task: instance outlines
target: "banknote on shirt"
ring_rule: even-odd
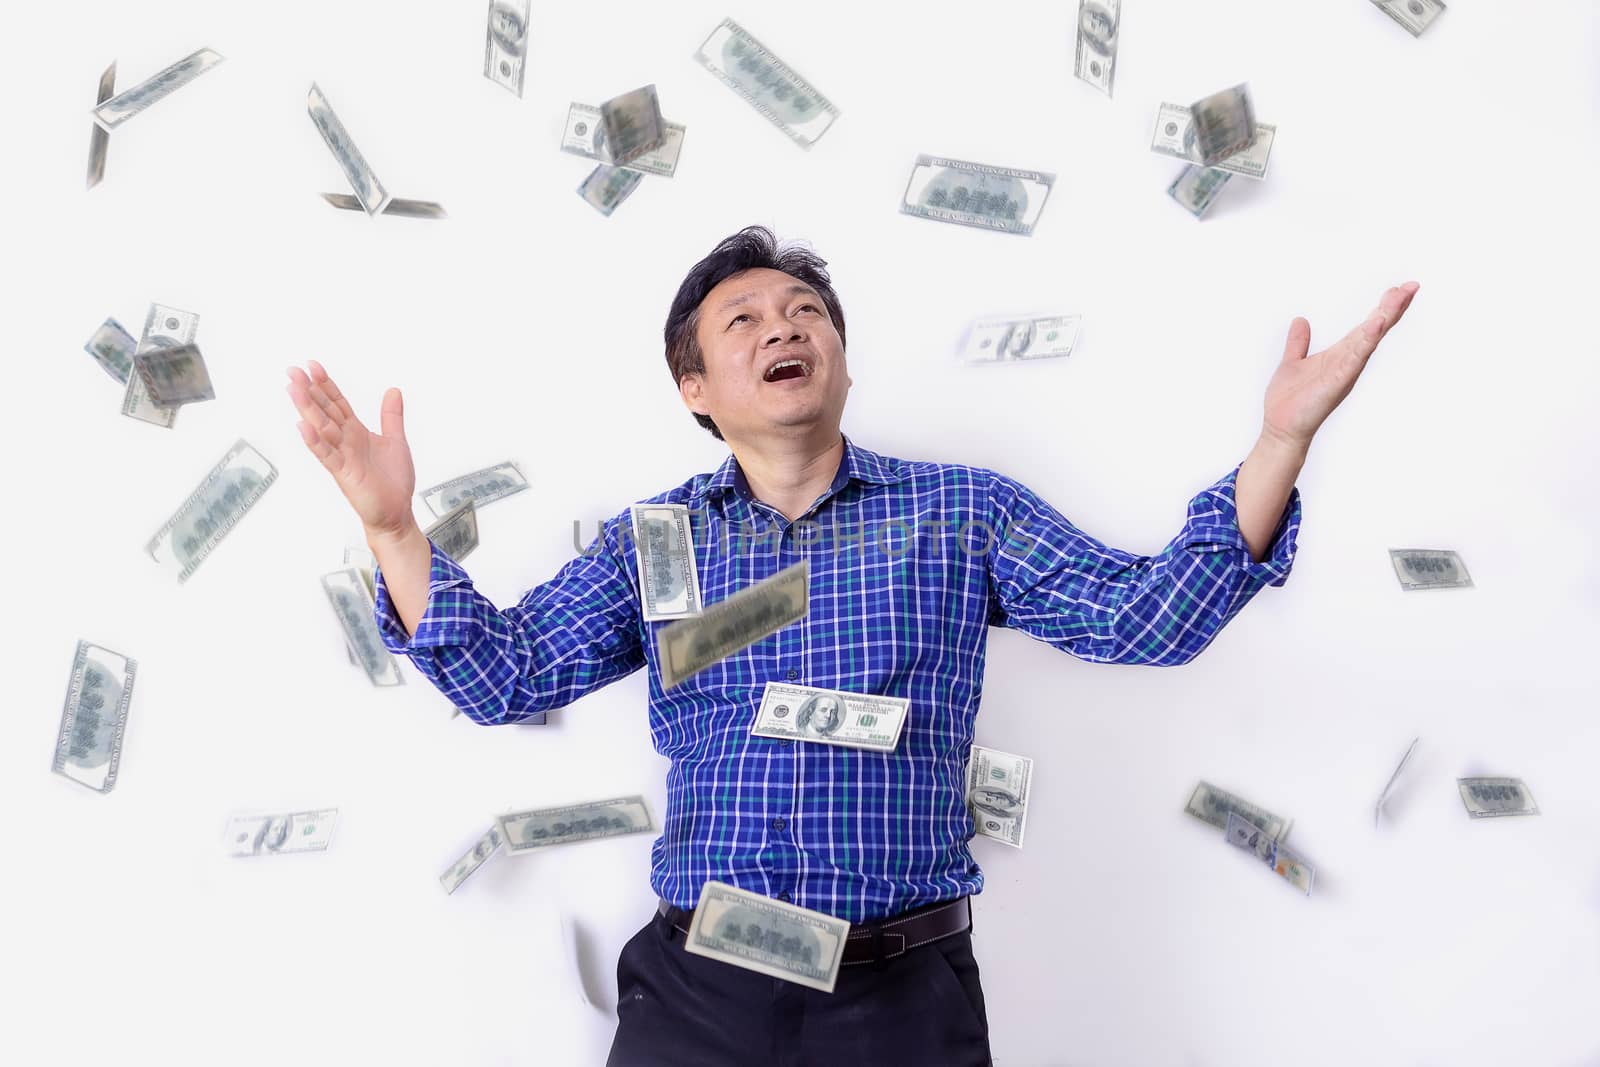
[[[694,534],[688,506],[680,504],[635,504],[630,509],[633,540],[636,550],[643,619],[647,622],[698,616],[703,608],[697,565]]]
[[[802,147],[809,149],[830,127],[841,112],[827,98],[732,19],[725,18],[699,47],[693,58]]]
[[[157,562],[176,575],[180,583],[186,581],[276,480],[278,471],[269,461],[243,439],[239,439],[212,469],[178,509],[146,544],[146,552]]]
[[[1460,588],[1473,587],[1473,582],[1458,553],[1452,550],[1389,549],[1392,565],[1403,589],[1407,591],[1427,589]]]
[[[1380,822],[1387,803],[1402,772],[1416,748],[1421,737],[1417,737],[1411,742],[1382,792],[1375,806],[1375,826]]]
[[[994,364],[1070,356],[1077,340],[1082,316],[1074,315],[988,318],[975,321],[964,339],[959,359],[969,364]]]
[[[1203,165],[1212,165],[1250,146],[1255,137],[1256,125],[1252,101],[1246,84],[1238,84],[1197,101],[1189,108],[1195,136],[1194,149]]]
[[[642,180],[643,176],[639,171],[599,163],[586,177],[576,191],[588,203],[603,215],[609,217],[617,206],[629,197]]]
[[[1527,815],[1539,815],[1540,811],[1530,791],[1521,779],[1504,777],[1468,777],[1457,779],[1458,789],[1469,814],[1474,818]]]
[[[95,332],[84,348],[115,381],[125,386],[128,380],[137,343],[116,319],[108,318]]]
[[[395,659],[384,644],[374,616],[373,602],[358,568],[354,566],[323,574],[321,582],[330,604],[343,630],[347,645],[354,653],[373,686],[391,686],[403,684],[403,677]]]
[[[1197,164],[1202,163],[1196,144],[1196,135],[1189,108],[1171,103],[1161,103],[1150,150]],[[1257,121],[1255,125],[1255,137],[1247,147],[1213,164],[1215,168],[1253,179],[1263,179],[1266,172],[1275,135],[1275,125]]]
[[[148,312],[140,342],[134,356],[158,348],[179,347],[193,342],[198,328],[198,314],[153,303]],[[159,406],[147,391],[142,375],[129,373],[123,400],[122,413],[126,416],[167,428],[174,425],[179,408]]]
[[[610,165],[623,166],[645,154],[662,147],[666,141],[665,122],[661,114],[657,92],[653,83],[606,100],[600,105],[601,121],[607,148],[611,155]]]
[[[79,639],[76,647],[51,771],[105,794],[116,784],[124,735],[136,672],[136,661],[93,643]]]
[[[483,76],[521,98],[523,93],[528,28],[531,0],[491,0],[488,13]]]
[[[1120,0],[1080,0],[1079,8],[1074,71],[1076,77],[1111,96],[1117,50],[1117,38],[1120,20]]]
[[[173,347],[154,347],[135,355],[133,362],[135,370],[142,378],[147,395],[159,407],[168,408],[216,398],[214,388],[204,357],[197,345],[190,343]]]
[[[1215,167],[1206,167],[1196,164],[1187,164],[1169,186],[1168,195],[1198,219],[1204,215],[1232,175],[1228,171]]]
[[[613,166],[600,109],[586,104],[573,102],[570,106],[560,150]],[[682,124],[664,121],[665,140],[661,146],[643,154],[625,164],[625,168],[649,175],[670,177],[675,172],[686,129]]]
[[[198,77],[222,61],[224,57],[209,48],[202,48],[142,82],[98,104],[92,111],[95,120],[107,130],[113,130],[132,117]]]
[[[1225,830],[1225,838],[1228,843],[1253,855],[1277,874],[1307,895],[1311,894],[1315,870],[1290,848],[1235,812],[1229,812]]]
[[[468,499],[426,528],[423,533],[443,552],[458,563],[479,545],[479,534],[474,500]]]
[[[703,884],[684,944],[686,952],[829,993],[834,990],[850,928],[848,921],[709,879]]]
[[[1285,839],[1289,827],[1285,820],[1211,784],[1201,781],[1194,790],[1185,808],[1187,813],[1219,829],[1226,830],[1228,814],[1236,813],[1277,840]]]
[[[447,894],[451,894],[493,856],[501,852],[505,839],[498,823],[490,827],[474,845],[448,869],[439,876],[439,881]]]
[[[335,158],[364,210],[371,216],[383,211],[391,198],[386,189],[377,178],[341,122],[317,84],[313,82],[307,97],[307,111],[323,140]]]
[[[109,132],[97,122],[92,122],[91,127],[91,141],[87,166],[86,187],[92,189],[103,179],[109,142]],[[96,106],[103,104],[112,97],[114,91],[116,64],[114,60],[102,74],[98,84]]]
[[[497,816],[497,824],[510,855],[523,855],[543,848],[594,839],[651,831],[654,827],[643,797],[638,794],[571,805],[526,810]]]
[[[915,162],[902,197],[901,212],[908,215],[974,227],[1031,236],[1055,180],[1054,173],[1008,168],[921,154]]]
[[[439,203],[429,201],[391,197],[381,213],[390,216],[435,219],[447,218],[447,213]],[[364,211],[364,207],[358,199],[350,194],[324,193],[318,194],[332,206],[343,210]]]
[[[805,616],[808,610],[809,562],[802,560],[705,608],[699,616],[670,623],[657,631],[657,654],[662,689],[671,688],[696,673],[711,666]]]
[[[528,488],[529,484],[514,461],[506,461],[490,467],[456,477],[424,490],[419,496],[436,517],[443,517],[467,500],[472,500],[479,509],[493,502]]]
[[[239,815],[230,817],[225,835],[229,855],[236,857],[323,851],[330,845],[339,814],[337,808],[264,815]]]
[[[1414,37],[1418,37],[1445,8],[1445,4],[1439,0],[1372,0],[1373,4],[1406,30]]]
[[[862,694],[767,681],[751,732],[752,736],[816,742],[838,746],[884,752],[895,750],[909,710],[908,698]]]
[[[988,837],[1017,848],[1022,848],[1031,779],[1032,759],[973,745],[967,769],[967,802],[978,836]]]

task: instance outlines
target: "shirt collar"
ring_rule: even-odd
[[[841,433],[844,443],[844,452],[837,472],[827,495],[837,492],[853,479],[872,484],[893,484],[909,476],[900,463],[854,444],[846,434]],[[730,490],[747,500],[753,497],[747,480],[734,455],[730,452],[728,458],[711,476],[702,490],[708,498],[716,498]]]

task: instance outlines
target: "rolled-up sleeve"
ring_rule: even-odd
[[[475,589],[465,571],[434,544],[432,548],[428,600],[414,633],[408,635],[395,611],[380,569],[375,574],[375,616],[386,647],[395,654],[408,656],[417,669],[468,717],[486,725],[543,720],[543,712],[563,706],[646,665],[640,634],[638,598],[620,546],[619,527],[628,518],[626,513],[609,521],[591,548],[562,567],[554,577],[528,591],[515,606],[502,611]]]
[[[1189,662],[1204,649],[1249,600],[1266,585],[1282,586],[1291,568],[1301,515],[1300,490],[1293,488],[1264,560],[1254,561],[1238,525],[1234,491],[1238,467],[1191,499],[1183,528],[1159,554],[1144,557],[1112,548],[1086,535],[1024,485],[996,473],[989,492],[994,539],[990,552],[991,624],[1015,628],[1084,660],[1124,664],[1177,665]]]

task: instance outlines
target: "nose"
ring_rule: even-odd
[[[774,320],[763,341],[762,346],[767,347],[788,342],[799,342],[805,340],[804,334],[797,325],[781,316]]]

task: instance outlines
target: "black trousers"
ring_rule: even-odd
[[[606,1067],[951,1067],[989,1067],[990,1058],[985,1007],[970,931],[940,939],[885,961],[841,966],[834,993],[826,993],[686,952],[682,935],[659,913],[626,943],[618,960],[618,1027]]]

